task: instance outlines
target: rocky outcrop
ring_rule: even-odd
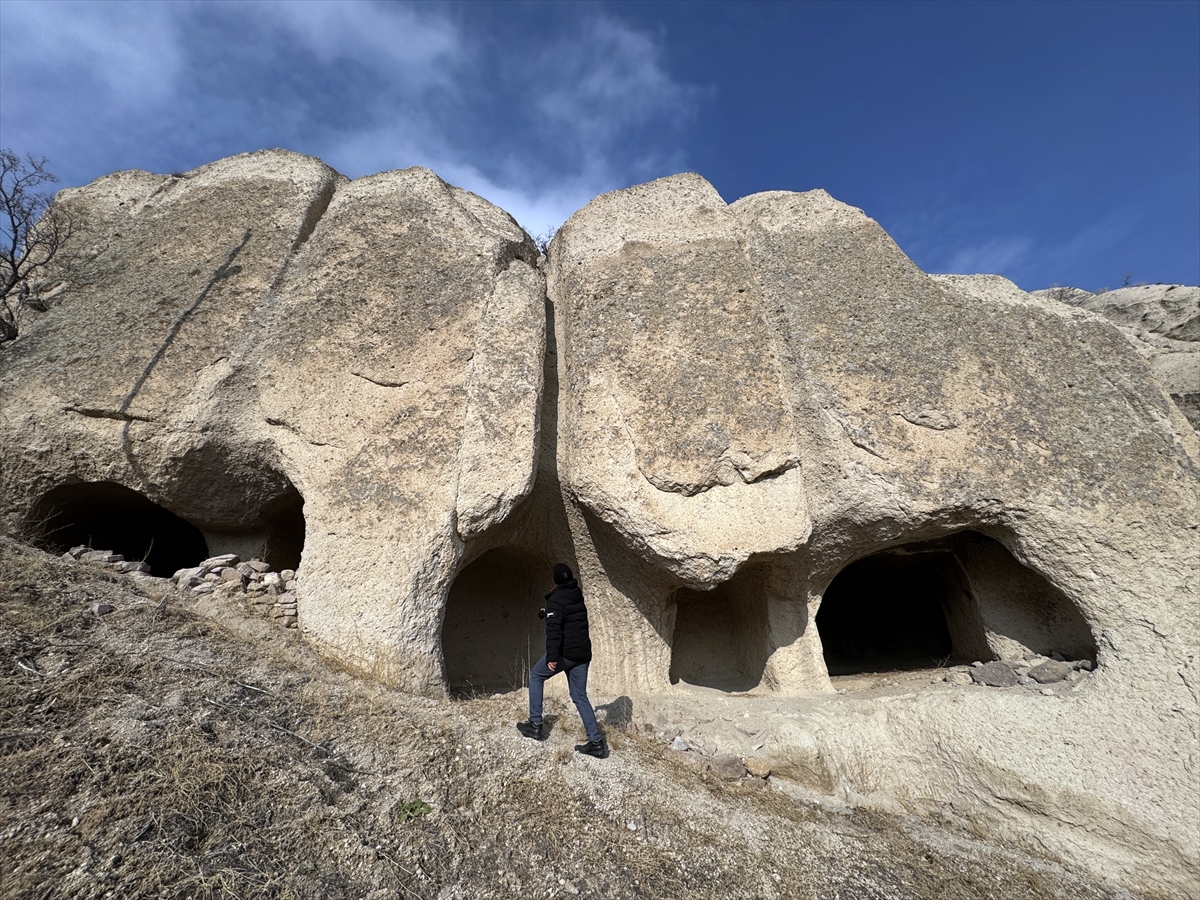
[[[1133,286],[1094,294],[1075,288],[1055,288],[1034,292],[1035,296],[1061,301],[1099,314],[1115,324],[1131,341],[1149,365],[1157,381],[1176,403],[1195,429],[1200,433],[1200,286],[1160,285]]]
[[[261,337],[234,366],[244,382],[251,384],[255,414],[305,498],[305,595],[314,599],[301,607],[301,628],[344,662],[411,689],[436,692],[443,685],[441,622],[448,593],[466,542],[503,520],[532,487],[544,349],[544,293],[532,242],[508,215],[465,191],[450,187],[426,169],[412,169],[363,178],[340,188],[311,237],[288,266],[264,311]]]
[[[63,274],[56,305],[0,351],[0,506],[7,529],[151,560],[196,590],[250,598],[344,665],[414,692],[519,688],[542,640],[535,614],[553,561],[568,561],[589,596],[595,693],[683,703],[781,703],[755,743],[710,749],[761,763],[819,790],[874,797],[919,812],[951,801],[1009,836],[1036,832],[1044,846],[1118,876],[1126,866],[1159,873],[1143,884],[1176,893],[1197,880],[1187,829],[1200,810],[1189,754],[1195,753],[1200,443],[1168,395],[1157,352],[1183,358],[1192,319],[1165,290],[1142,303],[1143,354],[1105,316],[990,276],[927,276],[869,218],[821,192],[757,194],[727,205],[699,175],[682,175],[601,196],[574,214],[543,257],[508,214],[418,168],[348,181],[312,158],[274,151],[227,159],[176,178],[123,172],[59,197],[88,213],[91,269]],[[859,698],[833,681],[850,672],[929,669],[910,692]],[[295,574],[281,594],[227,561],[236,556]]]

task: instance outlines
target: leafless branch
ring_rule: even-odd
[[[22,158],[10,150],[3,148],[0,152],[0,344],[13,340],[19,334],[22,311],[27,308],[43,309],[47,301],[31,289],[31,278],[48,266],[79,230],[79,218],[69,207],[54,205],[51,196],[42,189],[44,185],[57,182],[57,177],[47,170],[45,160],[29,155]]]

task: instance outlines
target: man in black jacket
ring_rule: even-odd
[[[576,751],[599,758],[607,757],[607,749],[586,690],[588,668],[592,655],[587,613],[582,592],[569,567],[559,562],[553,568],[553,576],[556,587],[545,597],[545,608],[541,611],[546,621],[546,651],[529,673],[529,721],[518,723],[517,727],[522,735],[537,740],[544,740],[546,736],[542,721],[543,683],[559,671],[566,672],[570,695],[581,717],[589,742],[575,747]]]

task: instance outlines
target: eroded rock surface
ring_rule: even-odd
[[[1024,292],[997,276],[927,276],[867,216],[821,192],[757,194],[727,205],[699,175],[679,175],[596,198],[563,225],[545,260],[508,214],[418,168],[347,181],[315,159],[274,151],[225,159],[177,178],[122,172],[60,197],[88,212],[90,267],[63,274],[53,307],[0,352],[0,508],[8,529],[137,559],[148,536],[171,537],[162,566],[191,572],[209,557],[251,559],[292,577],[231,564],[196,578],[218,600],[261,584],[273,611],[340,664],[416,693],[518,689],[541,646],[536,610],[554,561],[573,566],[589,599],[595,655],[591,682],[611,721],[633,721],[659,701],[703,709],[739,703],[770,705],[764,720],[730,725],[685,752],[750,757],[808,789],[891,810],[967,809],[1007,835],[1038,834],[1043,846],[1119,878],[1128,867],[1153,867],[1157,889],[1180,892],[1199,880],[1189,846],[1200,805],[1195,786],[1199,443],[1174,403],[1191,390],[1170,373],[1192,354],[1195,288],[1072,303]],[[1002,673],[997,687],[974,686],[963,661]],[[1071,670],[1041,688],[1042,665],[1056,653]],[[850,689],[873,672],[888,673],[876,690]],[[92,539],[119,524],[126,543]]]
[[[1200,433],[1200,286],[1160,285],[1135,286],[1094,294],[1075,288],[1053,288],[1033,293],[1038,296],[1056,300],[1098,313],[1114,323],[1132,342],[1149,365],[1157,381],[1176,403],[1195,429]]]

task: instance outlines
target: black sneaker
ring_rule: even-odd
[[[605,759],[608,755],[608,749],[605,741],[602,739],[598,742],[588,741],[586,744],[576,745],[574,749],[577,752],[600,759]]]
[[[518,722],[516,728],[524,737],[539,741],[543,741],[546,737],[543,723],[534,723],[531,721]]]

